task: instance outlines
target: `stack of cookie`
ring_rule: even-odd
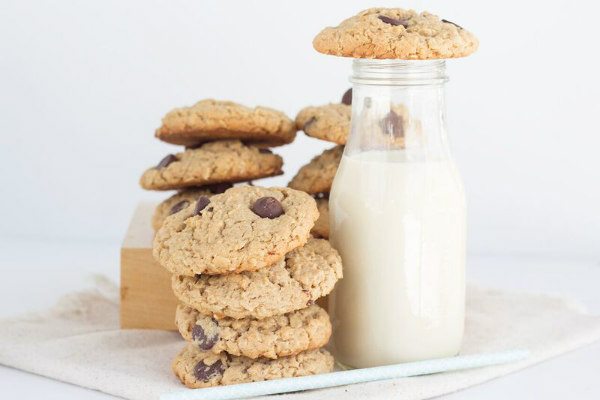
[[[302,167],[290,182],[288,186],[294,189],[303,191],[313,196],[317,202],[320,216],[313,229],[312,234],[316,237],[329,238],[329,208],[328,199],[331,186],[340,162],[350,129],[352,93],[352,89],[348,89],[342,97],[341,103],[332,103],[322,106],[313,106],[302,109],[298,114],[295,121],[297,128],[302,130],[309,136],[338,144],[336,146],[325,151],[312,159],[309,163]]]
[[[174,109],[163,118],[161,127],[157,129],[155,136],[164,142],[186,146],[182,152],[167,155],[155,166],[145,171],[140,181],[142,188],[150,190],[177,190],[178,192],[161,203],[156,209],[152,222],[154,229],[158,230],[167,216],[180,210],[195,202],[202,196],[210,196],[223,192],[237,182],[243,182],[282,174],[283,161],[281,157],[272,153],[269,147],[290,143],[295,139],[296,129],[294,122],[282,112],[263,107],[249,108],[233,102],[207,99],[200,101],[192,106]]]
[[[333,370],[333,358],[323,347],[331,336],[331,325],[327,313],[313,302],[328,294],[342,274],[340,256],[326,240],[311,237],[310,232],[319,215],[315,201],[309,194],[288,188],[263,188],[251,186],[239,186],[209,197],[202,196],[195,202],[167,217],[154,238],[154,258],[173,275],[172,282],[174,293],[181,303],[177,310],[176,323],[184,339],[189,342],[173,362],[174,373],[188,387],[197,388],[323,373]]]

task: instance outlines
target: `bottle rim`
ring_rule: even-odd
[[[448,81],[448,77],[445,73],[445,60],[421,60],[373,59],[353,59],[352,74],[349,81],[356,84],[373,85],[406,86],[439,85]]]

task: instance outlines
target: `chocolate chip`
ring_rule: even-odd
[[[217,360],[217,361],[210,365],[206,365],[203,361],[199,361],[196,365],[194,369],[194,376],[199,380],[205,382],[218,375],[220,375],[224,372],[224,368],[223,364],[221,360]]]
[[[314,196],[314,198],[319,199],[328,199],[329,197],[329,193],[321,192],[320,193],[316,193]]]
[[[352,103],[352,88],[350,88],[344,93],[341,102],[342,104],[351,105]]]
[[[230,188],[234,185],[230,183],[218,183],[216,184],[207,185],[203,188],[209,189],[208,190],[214,194],[219,194],[224,192]]]
[[[254,213],[262,218],[266,218],[273,219],[278,217],[284,213],[281,203],[276,199],[272,197],[262,197],[257,200],[251,208]]]
[[[210,350],[217,342],[219,338],[217,334],[212,335],[207,335],[204,329],[201,325],[194,325],[192,332],[192,337],[194,342],[203,350]],[[213,318],[212,322],[216,325],[216,322]]]
[[[173,162],[177,160],[176,156],[172,154],[170,154],[165,157],[157,164],[156,168],[164,168],[171,164]]]
[[[403,25],[406,29],[408,26],[408,21],[406,20],[401,19],[397,19],[381,15],[377,16],[382,22],[395,26]]]
[[[190,202],[186,200],[182,200],[184,201],[181,201],[172,206],[170,213],[171,215],[176,213],[187,207],[190,203]]]
[[[314,123],[315,123],[317,119],[316,117],[312,117],[304,124],[303,129],[305,131]]]
[[[390,110],[386,117],[382,119],[381,123],[381,127],[385,134],[390,133],[397,138],[404,137],[404,122],[403,117],[397,114],[392,110]]]
[[[206,143],[199,143],[187,145],[185,147],[186,150],[191,150],[196,149],[200,147]]]
[[[461,26],[453,22],[448,20],[442,19],[441,21],[445,23],[448,23],[455,26],[456,27],[460,29],[464,29]]]
[[[259,153],[264,154],[271,154],[273,153],[270,149],[266,148],[259,148]]]
[[[201,213],[206,207],[210,202],[210,199],[206,196],[202,196],[198,198],[194,212],[193,216],[197,215],[201,215]]]

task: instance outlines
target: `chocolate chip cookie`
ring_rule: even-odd
[[[314,48],[321,53],[346,57],[361,58],[418,60],[451,58],[467,56],[478,49],[478,40],[473,34],[455,23],[438,17],[427,12],[418,13],[412,10],[406,10],[398,8],[372,8],[361,12],[357,15],[345,20],[335,27],[327,27],[318,34],[313,41]]]
[[[175,274],[193,276],[197,274],[220,274],[245,271],[252,271],[267,267],[282,260],[286,254],[296,248],[304,245],[310,237],[310,231],[318,217],[318,212],[314,198],[305,193],[287,188],[265,188],[249,186],[239,186],[209,198],[202,196],[194,203],[177,213],[167,217],[155,236],[153,254],[156,260],[165,268]]]
[[[290,143],[294,140],[296,132],[294,122],[282,112],[264,107],[251,108],[229,101],[222,101],[207,99],[198,102],[190,107],[177,108],[171,111],[163,118],[161,127],[157,129],[155,136],[161,140],[170,143],[191,146],[209,141],[231,139],[236,139],[253,143],[258,142],[272,146]]]
[[[284,378],[312,375],[331,372],[334,366],[334,358],[324,349],[311,350],[293,355],[272,360],[263,358],[253,359],[245,357],[231,356],[226,353],[217,354],[207,351],[203,351],[193,344],[188,344],[174,360],[172,366],[173,371],[183,384],[190,388],[202,388],[221,385],[227,385]]]
[[[268,268],[264,268],[257,271],[215,276],[202,275],[194,277],[174,275],[172,281],[173,292],[180,301],[204,314],[218,318],[228,317],[237,319],[246,318],[262,319],[302,309],[312,304],[317,299],[331,292],[337,280],[342,277],[342,268],[341,259],[337,251],[331,247],[328,241],[321,239],[310,239],[307,244],[286,254],[285,259]]]
[[[226,190],[232,187],[233,185],[229,183],[223,183],[221,184],[210,185],[197,188],[193,188],[182,190],[171,196],[165,200],[158,204],[154,212],[152,220],[152,225],[155,231],[159,229],[167,216],[174,214],[189,206],[191,203],[195,203],[201,195],[209,197],[215,194],[223,193]]]
[[[272,153],[267,149],[262,149],[255,146],[248,146],[237,140],[230,140],[207,143],[198,148],[185,150],[181,153],[166,156],[157,166],[150,168],[141,176],[140,184],[144,189],[153,190],[162,190],[179,189],[218,183],[246,181],[266,177],[279,175],[283,173],[281,169],[283,162],[281,157]]]
[[[314,237],[328,239],[329,237],[329,202],[327,198],[317,198],[316,200],[319,213],[319,217],[315,223],[311,233]]]
[[[294,189],[303,191],[312,194],[325,193],[329,193],[335,175],[343,154],[344,146],[337,146],[330,149],[326,150],[321,154],[315,157],[307,164],[302,167],[289,183],[288,186]]]
[[[296,117],[295,121],[298,128],[302,130],[309,136],[339,144],[345,144],[350,130],[351,114],[351,106],[347,104],[342,104],[333,103],[322,106],[313,106],[307,107],[301,110]]]
[[[258,320],[250,318],[238,319],[227,318],[215,319],[204,315],[189,306],[179,305],[176,314],[176,324],[183,338],[197,345],[201,350],[210,351],[216,354],[223,352],[233,355],[254,358],[263,357],[273,359],[284,356],[293,355],[303,351],[319,348],[327,344],[331,333],[331,325],[327,313],[316,304],[297,311]]]
[[[364,151],[373,150],[390,150],[395,149],[400,150],[410,147],[421,147],[425,138],[422,134],[422,126],[420,121],[415,119],[410,115],[406,106],[402,104],[395,104],[390,107],[389,111],[383,114],[373,111],[373,115],[361,119],[356,128],[364,132],[369,132],[369,135],[360,135],[354,143],[354,147],[357,147]],[[363,110],[364,115],[371,113],[371,110]]]

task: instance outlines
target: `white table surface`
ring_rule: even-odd
[[[98,273],[106,275],[117,281],[119,273],[119,244],[57,243],[7,240],[0,240],[0,318],[28,311],[45,308],[52,304],[61,294],[87,286],[90,274]],[[568,296],[585,304],[592,313],[600,314],[600,256],[596,259],[557,258],[502,256],[469,256],[468,275],[470,281],[490,286],[553,293]],[[542,398],[548,400],[557,399],[600,399],[600,342],[511,375],[443,397],[454,400],[482,399],[491,400]],[[0,397],[8,399],[114,399],[115,397],[9,368],[0,366]]]

